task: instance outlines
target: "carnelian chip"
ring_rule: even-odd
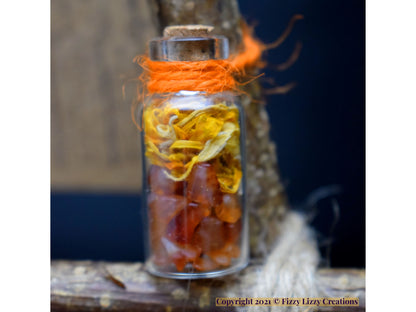
[[[242,223],[241,219],[234,223],[224,223],[225,232],[225,236],[226,242],[234,244],[237,243],[240,238],[241,235]]]
[[[181,196],[175,195],[168,196],[151,193],[148,197],[148,204],[150,209],[149,218],[150,224],[155,223],[156,225],[163,224],[167,225],[178,213],[186,208],[187,203],[186,198]]]
[[[229,266],[231,263],[231,258],[229,254],[221,250],[217,250],[217,251],[210,252],[208,255],[213,261],[219,265],[224,266]]]
[[[187,261],[185,257],[181,256],[179,256],[172,259],[172,260],[176,267],[177,271],[182,272],[188,261]]]
[[[168,178],[164,172],[165,169],[159,166],[153,165],[149,167],[148,175],[148,179],[151,192],[155,194],[162,195],[178,195],[183,194],[184,190],[184,182],[177,182],[172,180]]]
[[[210,258],[207,256],[202,256],[197,259],[196,260],[193,265],[194,265],[195,269],[199,271],[210,271],[214,270],[218,268],[218,264]]]
[[[167,255],[164,247],[161,242],[162,238],[166,235],[166,228],[170,221],[182,210],[186,207],[186,198],[176,195],[168,196],[151,193],[148,197],[149,215],[149,221],[151,249],[157,265],[162,265],[166,264]]]
[[[188,181],[187,195],[189,200],[195,202],[199,203],[205,207],[211,207],[215,206],[218,202],[219,198],[219,184],[216,177],[216,173],[215,169],[213,165],[209,163],[199,163],[194,166],[192,171],[190,174]]]
[[[210,212],[209,210],[195,203],[189,203],[186,209],[182,210],[169,224],[167,228],[167,236],[170,240],[174,242],[185,243],[190,243],[196,227],[198,226],[202,219],[208,216]]]
[[[214,217],[208,216],[202,220],[200,224],[196,230],[191,244],[201,247],[203,252],[205,253],[222,248],[224,246],[226,235],[226,229],[223,222]]]
[[[152,245],[152,251],[151,249],[152,255],[152,262],[156,265],[162,267],[166,267],[170,265],[171,261],[161,241],[156,242],[158,243]]]
[[[176,266],[178,271],[183,271],[185,265],[189,262],[194,262],[199,257],[201,253],[201,249],[195,246],[192,246],[188,244],[182,244],[173,242],[168,239],[163,237],[161,241],[169,257]]]
[[[242,214],[238,196],[234,194],[225,194],[222,196],[222,200],[221,204],[215,207],[215,212],[218,218],[223,221],[226,222],[230,223],[234,223],[238,220],[239,220]]]
[[[233,244],[227,243],[224,247],[218,250],[213,251],[209,253],[208,254],[209,257],[218,264],[224,266],[228,266],[231,264],[231,260],[232,258],[236,258],[240,256],[240,250],[238,246]]]
[[[232,258],[236,258],[240,256],[240,249],[237,245],[233,244],[227,244],[223,247],[222,251],[228,255]]]

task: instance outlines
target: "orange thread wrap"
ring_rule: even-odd
[[[237,89],[237,84],[234,75],[237,70],[233,68],[231,63],[227,60],[214,60],[186,62],[178,61],[153,61],[146,57],[143,57],[141,65],[144,69],[144,77],[148,93],[164,93],[177,92],[182,90],[195,91],[203,91],[209,93],[213,93]]]
[[[237,91],[239,85],[244,84],[239,82],[246,76],[246,70],[263,67],[264,63],[261,60],[262,52],[267,48],[264,44],[252,37],[252,31],[244,23],[243,28],[243,48],[242,52],[225,60],[189,61],[152,61],[146,56],[139,57],[137,61],[144,71],[140,78],[144,84],[148,94],[157,93],[166,93],[177,92],[182,90],[193,91],[201,91],[209,93],[215,93],[225,91]]]

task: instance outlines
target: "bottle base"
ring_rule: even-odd
[[[180,279],[184,280],[191,279],[204,279],[220,277],[236,273],[243,269],[248,265],[248,261],[240,263],[225,269],[208,272],[165,272],[161,271],[154,267],[154,265],[150,262],[146,262],[146,270],[151,274],[160,277],[174,279]]]

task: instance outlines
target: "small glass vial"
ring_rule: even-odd
[[[247,210],[245,206],[245,141],[243,111],[238,100],[238,95],[231,92],[208,93],[203,91],[182,90],[174,93],[153,94],[145,99],[142,116],[143,168],[144,175],[143,187],[144,207],[146,226],[146,266],[149,272],[158,276],[178,279],[209,278],[237,272],[246,266],[248,261],[248,229]],[[228,55],[228,42],[225,37],[208,35],[209,27],[198,26],[194,28],[188,27],[171,27],[165,30],[165,37],[153,39],[150,43],[150,60],[160,62],[179,61],[188,62],[214,59],[226,59]]]

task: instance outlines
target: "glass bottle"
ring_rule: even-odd
[[[207,93],[203,91],[182,90],[174,93],[151,94],[144,101],[142,116],[143,170],[143,191],[146,232],[146,266],[149,272],[158,276],[181,279],[216,277],[236,272],[245,267],[248,261],[248,229],[247,210],[245,206],[245,138],[243,110],[240,105],[237,94],[230,92]],[[221,36],[200,35],[186,30],[180,31],[180,36],[169,36],[153,39],[149,46],[151,60],[160,62],[179,61],[188,62],[215,59],[226,59],[228,55],[228,40]]]

